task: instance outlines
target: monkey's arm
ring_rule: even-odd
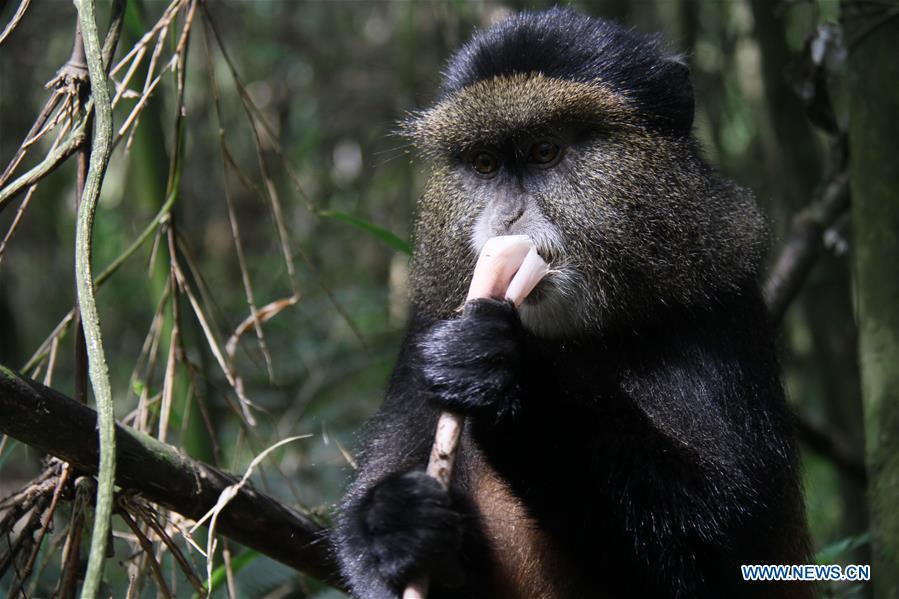
[[[645,427],[647,435],[624,435],[605,447],[611,469],[609,507],[635,538],[642,558],[670,571],[662,579],[698,582],[699,577],[719,576],[723,580],[739,580],[739,563],[784,563],[802,558],[803,538],[791,547],[785,546],[801,534],[801,506],[795,482],[796,459],[790,433],[790,417],[784,400],[763,306],[750,294],[710,315],[703,314],[645,337],[631,349],[618,386],[623,400],[635,407],[636,427]],[[707,564],[720,563],[719,571]]]
[[[456,473],[450,497],[435,480],[424,474],[440,410],[445,409],[491,421],[510,415],[517,408],[520,392],[520,378],[523,331],[514,307],[509,301],[482,299],[471,302],[462,317],[428,324],[414,319],[397,363],[386,398],[375,418],[370,422],[356,480],[350,485],[342,505],[336,541],[343,570],[355,592],[362,597],[382,597],[394,594],[415,575],[431,571],[433,584],[459,582],[454,553],[465,538],[478,544],[479,534],[475,526],[462,527],[476,521],[466,488],[464,472]],[[464,450],[456,461],[464,461]]]
[[[356,596],[364,599],[394,597],[413,576],[429,571],[461,542],[459,502],[453,502],[437,481],[424,473],[438,416],[438,409],[427,400],[413,356],[413,340],[420,338],[419,327],[413,325],[399,356],[385,400],[375,417],[368,424],[355,479],[348,488],[341,505],[335,541],[343,572]]]

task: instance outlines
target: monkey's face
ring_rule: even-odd
[[[458,91],[409,123],[409,132],[435,163],[429,185],[420,203],[415,233],[412,298],[417,308],[441,319],[462,304],[476,257],[486,240],[496,235],[527,234],[553,270],[521,307],[522,322],[535,333],[549,337],[600,331],[610,324],[650,316],[668,304],[688,305],[740,284],[755,270],[763,225],[751,199],[737,188],[719,179],[703,164],[690,137],[665,136],[647,127],[626,99],[600,83],[584,84],[534,74],[505,76],[479,82]]]

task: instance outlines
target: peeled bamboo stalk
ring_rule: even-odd
[[[480,254],[475,268],[466,301],[490,297],[506,297],[518,307],[548,272],[548,266],[538,254],[529,237],[522,235],[494,237],[488,240]],[[464,423],[464,416],[449,412],[442,412],[439,418],[426,472],[439,481],[445,489],[449,489],[456,452]],[[403,594],[403,599],[426,599],[429,579],[425,576],[408,585]]]

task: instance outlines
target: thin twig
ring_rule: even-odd
[[[220,367],[228,382],[238,397],[244,419],[249,426],[256,426],[256,420],[250,409],[254,404],[244,395],[242,387],[236,379],[236,374],[224,358],[222,351],[199,302],[186,279],[177,261],[173,255],[172,265],[179,288],[187,297],[207,342],[209,348]]]
[[[124,23],[126,3],[126,0],[113,0],[111,8],[110,21],[103,47],[102,54],[106,72],[108,77],[112,66],[112,63]]]
[[[188,43],[197,5],[197,0],[190,0],[189,7],[174,52],[159,71],[154,75],[171,23],[181,9],[187,5],[187,0],[177,0],[169,6],[156,24],[112,70],[113,74],[130,60],[131,64],[122,81],[116,84],[116,93],[113,100],[114,107],[122,97],[137,97],[138,101],[124,121],[113,141],[113,148],[128,134],[125,152],[129,151],[134,140],[140,117],[150,98],[165,74],[173,70],[177,71],[179,98],[183,98],[183,83]],[[154,38],[157,40],[152,53],[142,92],[132,92],[127,87],[146,53],[149,44]],[[183,106],[183,102],[179,102],[179,115]]]
[[[0,34],[0,46],[4,43],[8,37],[18,25],[24,16],[30,4],[31,0],[21,0],[21,1],[17,10],[10,21]]]
[[[35,193],[37,190],[38,186],[35,182],[27,191],[25,197],[18,207],[15,216],[2,240],[0,240],[0,263],[1,263],[7,247],[12,237],[15,233],[21,220]]]
[[[50,499],[49,493],[41,493],[41,495],[34,500],[30,507],[30,513],[24,525],[17,525],[18,536],[5,556],[0,556],[0,579],[2,579],[7,569],[14,563],[17,556],[33,544],[33,536],[35,532],[41,524],[41,517]]]
[[[227,505],[238,495],[242,488],[246,485],[256,466],[273,451],[283,445],[294,441],[311,437],[309,434],[284,439],[270,446],[253,458],[242,477],[238,482],[223,489],[215,504],[204,516],[199,519],[191,529],[192,534],[209,519],[209,525],[207,545],[207,597],[211,597],[213,564],[216,542],[216,526],[220,515]]]
[[[154,555],[153,544],[140,529],[125,509],[118,509],[117,513],[135,535],[143,551],[150,566],[151,572],[157,584],[157,589],[162,596],[167,599],[172,599],[173,596],[166,583],[159,564]]]
[[[24,156],[28,148],[33,142],[41,136],[39,134],[43,129],[50,116],[59,105],[59,103],[62,98],[62,94],[54,93],[47,101],[19,148],[0,176],[0,186],[4,185]]]
[[[0,244],[0,262],[1,262],[10,241],[17,229],[34,195],[38,188],[38,182],[34,182],[28,189],[24,198],[18,207],[12,222],[9,227]],[[61,127],[49,150],[50,153],[56,150],[68,131],[68,122],[65,127]],[[86,144],[81,144],[82,148]]]
[[[163,312],[171,295],[171,283],[167,282],[152,316],[149,328],[142,345],[129,379],[128,391],[135,390],[140,382],[141,390],[136,408],[122,418],[123,422],[128,423],[143,432],[148,432],[147,426],[149,413],[146,398],[148,394],[148,383],[154,370],[163,326],[165,321]]]
[[[52,525],[52,521],[63,489],[67,482],[70,474],[71,469],[69,465],[57,462],[55,468],[62,471],[58,476],[48,509],[43,515],[41,525],[36,538],[30,555],[24,566],[18,575],[18,583],[10,588],[10,595],[16,595],[29,577],[30,577],[40,549],[47,532]]]
[[[197,593],[203,593],[203,583],[198,577],[180,549],[171,537],[156,519],[155,511],[147,509],[139,503],[131,501],[123,496],[120,500],[130,511],[138,513],[143,521],[148,525],[167,547],[190,583],[194,588]]]
[[[77,304],[74,309],[73,321],[75,325],[74,352],[75,399],[85,404],[88,402],[88,360],[86,342]],[[83,195],[89,170],[89,165],[92,148],[92,134],[88,130],[84,143],[79,147],[77,158],[75,198],[75,212],[78,213]],[[87,69],[84,45],[79,25],[76,35],[75,46],[73,50],[73,57],[70,61],[78,60]],[[48,363],[48,375],[52,367]]]
[[[130,258],[134,255],[147,240],[151,238],[170,211],[176,198],[176,194],[172,193],[168,197],[158,212],[132,244],[107,266],[95,279],[95,286],[99,288]],[[72,320],[74,315],[74,308],[65,315],[33,354],[21,369],[25,371],[30,371],[44,358],[54,338],[64,334]]]
[[[207,52],[211,45],[208,33],[211,31],[232,77],[253,133],[259,167],[264,181],[264,189],[248,183],[257,193],[261,197],[268,202],[279,233],[282,252],[289,251],[290,237],[276,189],[268,172],[262,152],[262,144],[259,132],[259,127],[265,132],[272,149],[279,158],[295,189],[306,204],[311,213],[317,216],[318,212],[300,184],[299,177],[280,145],[274,132],[250,96],[224,43],[215,21],[205,2],[202,6],[204,17]],[[346,323],[363,348],[367,350],[368,344],[360,329],[323,281],[306,253],[300,247],[291,255],[284,254],[284,262],[294,293],[298,298],[302,297],[301,290],[296,274],[293,262],[297,255],[304,261],[336,310]],[[241,177],[240,172],[232,162],[232,166]]]
[[[278,315],[284,309],[297,303],[297,299],[294,295],[290,297],[276,300],[256,310],[237,326],[225,345],[226,353],[230,361],[234,360],[238,344],[241,337],[249,328],[257,323],[264,323]]]
[[[75,480],[75,494],[69,526],[63,551],[60,579],[57,587],[60,599],[73,599],[75,595],[82,540],[82,532],[84,525],[85,514],[93,494],[93,478],[82,476]]]
[[[119,61],[109,72],[110,76],[114,76],[127,64],[131,61],[138,52],[145,49],[161,28],[167,26],[185,0],[174,0],[165,10],[160,18],[149,31],[146,32],[142,37]]]
[[[70,156],[84,141],[86,133],[86,127],[89,119],[84,116],[69,137],[53,151],[47,154],[43,160],[31,169],[0,190],[0,213],[8,203],[24,189],[36,183],[51,173]]]
[[[204,32],[211,29],[224,59],[240,92],[239,95],[247,117],[253,136],[259,169],[270,205],[278,234],[282,255],[292,287],[293,295],[301,297],[301,290],[296,272],[290,247],[289,235],[281,203],[264,158],[262,145],[253,111],[247,104],[252,104],[234,65],[228,54],[216,25],[205,4],[203,6],[205,21],[208,25]],[[208,34],[207,35],[207,48],[209,47]]]
[[[69,60],[46,86],[53,91],[19,148],[0,176],[0,187],[5,185],[31,146],[65,119],[63,129],[69,127],[77,103],[72,100],[78,96],[81,83],[86,81],[87,73],[80,33],[80,24]],[[65,131],[60,132],[53,147],[41,163],[7,187],[0,189],[0,210],[25,187],[29,187],[28,195],[23,205],[30,201],[30,195],[34,193],[34,185],[52,172],[73,153],[83,142],[93,109],[92,98],[85,107],[80,122],[65,142],[59,143]],[[115,0],[112,7],[110,24],[103,50],[103,62],[108,65],[115,51],[123,23],[125,0]],[[23,210],[19,209],[14,226],[21,217]],[[16,227],[12,226],[5,242]],[[57,115],[50,119],[55,110]]]
[[[256,304],[248,267],[244,253],[244,249],[228,176],[228,151],[225,138],[225,128],[216,78],[209,48],[207,42],[206,47],[206,64],[211,86],[218,126],[220,151],[222,159],[224,192],[229,221],[247,303],[250,308],[250,314],[259,345],[265,361],[270,380],[274,378],[273,364],[259,316],[259,311]],[[233,352],[229,352],[229,358],[233,361]]]

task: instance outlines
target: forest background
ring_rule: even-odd
[[[426,166],[394,132],[404,115],[433,101],[447,57],[475,30],[519,10],[549,7],[552,2],[426,1],[341,2],[270,0],[253,2],[99,0],[95,21],[109,57],[112,149],[92,227],[96,298],[116,418],[204,463],[241,476],[255,457],[279,441],[302,435],[266,454],[252,470],[252,487],[292,509],[283,517],[318,537],[351,474],[357,437],[382,397],[406,321],[409,229]],[[659,31],[691,65],[697,105],[695,131],[711,164],[756,194],[772,229],[765,284],[802,449],[807,511],[818,562],[874,564],[875,583],[827,583],[825,597],[896,596],[899,580],[878,565],[899,563],[897,412],[897,190],[899,10],[887,1],[770,0],[580,0],[571,5],[647,32]],[[78,207],[98,144],[86,61],[76,5],[63,0],[0,0],[0,145],[0,311],[0,364],[93,407],[94,402],[76,306],[75,254]],[[72,597],[85,573],[91,538],[93,437],[70,433],[84,413],[57,401],[41,416],[20,399],[50,396],[41,388],[16,387],[16,375],[6,370],[0,391],[0,461],[0,594]],[[139,597],[203,593],[210,579],[217,597],[332,597],[341,593],[316,579],[330,566],[319,552],[291,559],[265,539],[285,521],[261,518],[252,544],[227,520],[212,560],[205,529],[190,526],[210,505],[183,518],[169,508],[184,498],[169,487],[166,502],[139,487],[162,472],[149,465],[115,493],[111,557],[102,564],[101,594]],[[44,459],[48,451],[74,464]]]

